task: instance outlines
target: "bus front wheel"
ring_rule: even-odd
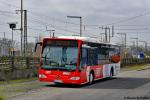
[[[89,84],[92,84],[94,80],[94,76],[93,73],[90,73],[89,78]]]

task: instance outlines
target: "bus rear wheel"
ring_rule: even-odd
[[[110,79],[112,79],[114,75],[113,76],[114,72],[113,74],[113,68],[111,68],[110,75]]]

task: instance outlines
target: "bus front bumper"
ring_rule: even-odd
[[[44,75],[39,75],[39,81],[44,82],[50,82],[54,83],[67,84],[81,84],[80,77],[76,77],[64,78],[59,78],[51,77],[47,77]]]

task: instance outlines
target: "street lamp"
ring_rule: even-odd
[[[10,22],[12,23],[7,23],[9,24],[9,28],[13,29],[12,30],[12,48],[13,46],[13,31],[16,27],[17,22]]]
[[[13,31],[18,30],[22,30],[20,29],[16,29],[16,26],[17,22],[10,22],[12,23],[8,23],[10,28],[12,29],[12,49],[15,49],[13,47],[13,41],[14,43],[13,36]],[[22,46],[21,45],[21,47],[22,47]],[[13,51],[14,50],[12,50],[12,51]],[[21,53],[21,52],[20,51],[20,53]]]
[[[67,18],[79,18],[80,20],[80,38],[82,35],[82,17],[80,16],[67,16]]]
[[[125,36],[124,37],[124,49],[123,50],[125,55],[122,56],[126,58],[127,50],[126,52],[127,42],[126,44],[127,40],[127,36],[126,33],[116,33],[116,34]]]
[[[12,29],[12,45],[11,52],[10,52],[12,57],[11,61],[12,59],[12,71],[13,71],[15,67],[14,66],[14,52],[13,39],[13,31],[16,27],[16,24],[18,23],[14,22],[16,23],[13,22],[9,23],[8,23],[10,28]]]

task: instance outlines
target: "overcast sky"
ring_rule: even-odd
[[[127,33],[128,41],[132,41],[129,39],[132,37],[139,37],[140,40],[145,40],[149,41],[150,35],[149,36],[150,15],[146,13],[150,13],[150,0],[24,0],[24,9],[29,11],[28,12],[28,35],[31,36],[36,36],[40,35],[43,36],[49,36],[49,32],[46,32],[46,26],[50,29],[55,29],[56,31],[55,30],[56,35],[78,35],[79,33],[79,19],[71,19],[67,18],[67,14],[68,15],[82,16],[83,22],[83,26],[84,24],[83,30],[84,36],[93,36],[97,37],[101,35],[99,34],[104,32],[103,30],[99,29],[99,27],[108,25],[110,28],[112,24],[115,26],[115,33],[120,33],[118,32]],[[20,28],[20,14],[15,14],[15,10],[20,9],[20,1],[22,0],[0,0],[0,32],[2,38],[3,36],[2,32],[6,32],[6,37],[11,38],[11,31],[8,26],[7,22],[18,22],[17,27],[18,28]],[[15,39],[19,41],[20,39],[20,33],[21,32],[17,31],[13,34],[15,34]],[[116,35],[114,36],[116,37],[111,40],[115,40],[119,41],[123,38],[122,36],[119,40],[120,35]],[[28,41],[34,41],[35,39],[31,37],[29,37]],[[133,18],[135,17],[135,16],[139,16],[140,14],[140,17]],[[127,20],[130,18],[132,18],[133,19]],[[8,11],[10,12],[5,12]],[[142,15],[145,14],[147,15]]]

